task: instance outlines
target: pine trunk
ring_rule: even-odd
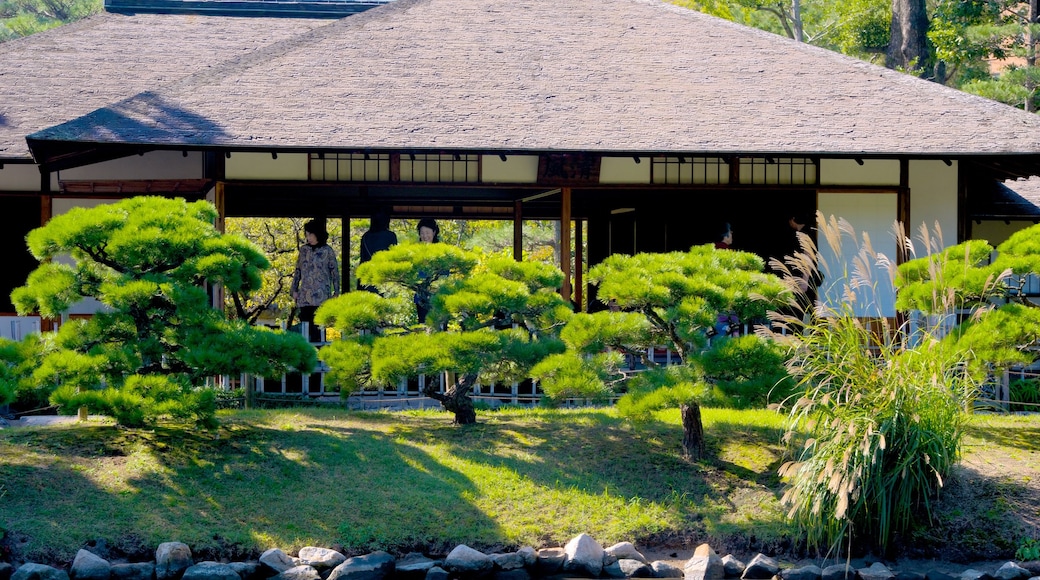
[[[449,377],[454,376],[458,377],[447,385],[444,394],[438,393],[428,384],[424,394],[440,402],[445,410],[452,412],[455,416],[454,423],[461,425],[472,424],[476,423],[476,416],[474,404],[470,394],[477,379],[477,374],[462,374],[457,376],[453,373],[448,373]]]
[[[683,428],[683,438],[682,445],[684,458],[698,460],[702,458],[704,453],[704,448],[703,427],[699,405],[693,401],[689,403],[680,405],[681,416]]]

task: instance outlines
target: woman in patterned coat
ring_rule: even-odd
[[[329,235],[326,230],[324,220],[310,220],[304,226],[306,243],[300,247],[296,266],[291,285],[291,294],[300,311],[300,320],[309,324],[311,342],[320,342],[320,335],[313,323],[315,310],[325,301],[340,294],[340,278],[337,259],[334,251],[327,243]]]

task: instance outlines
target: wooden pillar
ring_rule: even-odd
[[[561,199],[561,219],[560,262],[564,277],[563,284],[560,291],[561,295],[564,299],[571,300],[571,276],[572,272],[571,263],[571,187],[563,187]]]
[[[581,220],[576,220],[574,226],[575,236],[575,241],[574,252],[575,256],[574,263],[574,276],[575,280],[574,287],[574,302],[577,311],[583,311],[587,310],[583,306],[583,291],[584,287],[583,278],[583,224]]]
[[[522,209],[523,203],[520,199],[514,202],[513,231],[513,253],[515,261],[522,261],[523,244],[522,233]]]
[[[351,292],[350,279],[351,268],[350,264],[351,250],[351,216],[345,211],[341,218],[341,230],[342,234],[340,263],[341,261],[341,293]]]
[[[214,194],[214,205],[218,213],[215,224],[214,224],[217,230],[222,233],[226,233],[226,211],[225,182],[219,181],[215,183]]]
[[[897,214],[896,219],[902,226],[904,233],[908,234],[912,236],[912,232],[908,230],[911,218],[910,211],[911,204],[909,182],[909,159],[900,159],[900,183],[897,195]],[[904,246],[900,240],[897,250],[897,262],[900,263],[906,262],[907,258]]]

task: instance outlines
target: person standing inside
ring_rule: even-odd
[[[300,321],[308,323],[310,329],[309,338],[311,342],[320,342],[320,333],[314,324],[314,315],[316,310],[325,301],[340,294],[340,278],[337,259],[334,251],[327,243],[329,235],[326,229],[324,219],[309,220],[304,226],[305,242],[300,248],[291,285],[291,294],[300,312]]]
[[[416,227],[420,243],[439,243],[439,227],[435,220],[431,218],[423,218],[418,223]],[[416,306],[417,317],[420,324],[424,324],[430,308],[430,303],[431,297],[428,289],[416,291],[413,300]],[[420,271],[420,278],[427,279],[429,275]]]
[[[361,236],[360,263],[362,264],[370,260],[375,253],[385,250],[398,243],[397,235],[389,229],[390,220],[389,213],[384,209],[379,209],[372,215],[369,229]],[[376,287],[362,284],[359,279],[357,289],[377,293]]]
[[[733,241],[733,234],[731,226],[728,222],[720,225],[715,242],[715,249],[727,249],[731,248]]]
[[[420,241],[426,243],[439,243],[439,227],[435,220],[431,218],[422,218],[417,225],[417,231]]]

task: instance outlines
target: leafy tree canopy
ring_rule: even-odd
[[[112,413],[120,420],[135,423],[162,415],[180,416],[197,412],[203,422],[212,418],[211,396],[194,392],[209,375],[246,373],[280,373],[290,368],[309,370],[316,362],[315,350],[301,336],[270,331],[227,319],[212,304],[208,289],[219,283],[232,292],[247,292],[257,288],[268,262],[254,246],[242,238],[219,233],[212,224],[217,214],[211,203],[152,197],[138,197],[92,208],[76,208],[55,218],[26,236],[31,253],[43,262],[29,277],[25,286],[15,289],[11,297],[20,314],[38,313],[46,318],[58,318],[83,299],[95,299],[101,306],[90,319],[73,319],[63,323],[32,376],[40,388],[52,391],[51,401],[69,411],[82,404]]]
[[[374,388],[419,375],[436,376],[445,371],[457,377],[441,394],[433,382],[427,383],[425,394],[441,402],[462,425],[476,420],[470,393],[475,383],[524,379],[530,366],[563,348],[557,333],[572,313],[570,305],[557,294],[563,275],[555,266],[537,262],[519,262],[497,255],[488,256],[444,243],[404,243],[376,254],[357,270],[361,283],[377,287],[381,294],[361,291],[348,293],[322,304],[316,315],[316,322],[337,328],[344,338],[321,349],[320,356],[331,368],[329,376],[342,387],[344,396],[357,389]],[[425,324],[417,324],[414,296],[429,295],[430,311]]]

